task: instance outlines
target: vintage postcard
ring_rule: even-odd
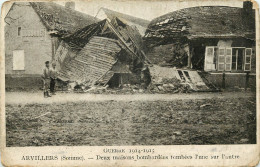
[[[9,0],[2,5],[1,18],[1,58],[1,161],[4,166],[206,166],[256,166],[259,162],[259,78],[259,6],[256,1],[228,0],[174,0],[91,0],[63,1]]]

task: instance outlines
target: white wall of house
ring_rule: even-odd
[[[5,74],[41,74],[44,67],[44,61],[50,61],[52,57],[52,47],[51,38],[42,22],[39,17],[30,5],[31,4],[23,2],[14,4],[11,8],[5,19],[6,23],[5,28]]]

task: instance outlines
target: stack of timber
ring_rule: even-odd
[[[69,81],[73,81],[80,85],[82,84],[86,86],[86,85],[90,86],[96,83],[97,81],[102,79],[111,69],[113,65],[117,62],[117,55],[121,50],[120,46],[117,44],[117,40],[107,38],[103,37],[93,36],[83,49],[79,52],[75,58],[71,60],[66,62],[64,67],[61,71],[61,76],[68,79]],[[109,75],[110,78],[106,76],[105,83],[113,76]]]

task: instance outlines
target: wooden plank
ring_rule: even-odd
[[[202,86],[206,86],[206,84],[205,84],[200,76],[197,71],[188,71],[190,77],[193,83],[195,83],[197,85]]]

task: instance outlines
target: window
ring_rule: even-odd
[[[235,71],[243,70],[243,62],[244,52],[245,48],[232,48],[232,70]]]
[[[21,36],[21,27],[18,27],[18,36]]]
[[[252,48],[238,47],[225,47],[209,46],[211,47],[206,47],[205,53],[205,57],[204,70],[207,71],[251,71],[251,66]]]
[[[14,51],[13,52],[13,70],[24,70],[24,50],[16,50]]]

